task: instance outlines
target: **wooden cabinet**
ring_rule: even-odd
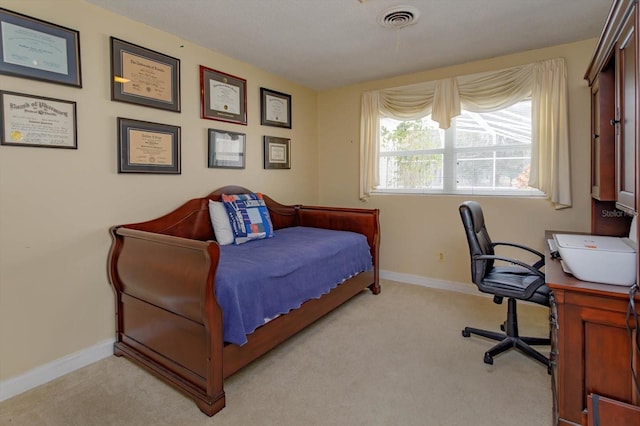
[[[603,406],[609,417],[603,424],[621,424],[610,419],[627,419],[637,415],[640,397],[635,384],[632,371],[640,372],[640,351],[634,343],[639,338],[633,319],[627,319],[627,310],[630,304],[629,287],[583,282],[564,272],[558,260],[551,259],[547,252],[545,270],[547,283],[553,291],[552,322],[552,349],[555,422],[561,425],[594,425],[593,398],[607,402]],[[628,236],[632,216],[637,214],[640,177],[638,170],[640,124],[638,87],[640,86],[638,40],[639,16],[638,0],[613,0],[610,12],[585,75],[591,89],[591,233],[601,235]],[[640,306],[640,297],[637,293],[634,298],[636,309]]]
[[[615,47],[616,73],[616,186],[617,195],[615,207],[630,213],[636,213],[636,120],[637,54],[637,35],[635,30],[637,21],[637,7],[635,1],[629,12],[628,17],[624,20],[621,32]]]
[[[591,160],[592,234],[621,236],[628,232],[631,216],[637,212],[637,201],[636,188],[638,184],[637,168],[638,110],[638,44],[637,40],[638,14],[638,0],[614,0],[610,13],[585,76],[591,88]]]
[[[631,367],[640,372],[640,355],[633,345],[636,334],[633,321],[627,321],[626,316],[629,303],[629,287],[594,283],[581,281],[564,272],[559,261],[550,257],[547,249],[545,270],[547,285],[553,290],[554,302],[552,309],[552,360],[554,364],[553,373],[556,421],[560,425],[585,425],[588,419],[587,404],[589,394],[597,394],[627,404],[640,405],[640,396],[635,391]],[[635,304],[640,307],[640,295],[636,295]],[[551,239],[551,231],[546,235]]]

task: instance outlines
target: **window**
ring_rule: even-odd
[[[373,192],[479,194],[537,195],[547,198],[558,209],[571,207],[570,157],[569,144],[567,70],[563,58],[557,58],[493,71],[450,77],[403,86],[362,92],[360,129],[359,198],[366,202]],[[438,135],[428,139],[420,132],[407,132],[414,138],[410,143],[400,142],[399,134],[386,134],[392,139],[381,143],[381,119],[390,118],[407,121],[425,116],[429,112],[441,128],[452,129],[442,133],[433,126],[423,122],[421,126]],[[531,143],[526,143],[514,135],[524,122],[529,126]],[[517,111],[525,103],[531,112]],[[388,158],[381,164],[380,148]],[[514,123],[510,128],[495,122]],[[472,114],[469,110],[460,115],[466,107],[480,114]],[[388,126],[387,131],[396,132],[396,126]],[[516,122],[507,113],[515,113]],[[528,167],[518,161],[528,162]]]
[[[429,116],[419,120],[403,121],[382,117],[380,121],[380,144],[379,163],[380,183],[375,192],[468,194],[517,195],[545,195],[538,190],[528,186],[531,155],[531,99],[526,99],[506,108],[492,112],[476,113],[462,110],[462,114],[453,119],[450,129],[442,130]]]

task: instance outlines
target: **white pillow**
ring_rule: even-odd
[[[223,202],[218,202],[209,200],[209,210],[211,222],[212,224],[217,242],[221,245],[228,245],[234,243],[234,237],[227,212]]]

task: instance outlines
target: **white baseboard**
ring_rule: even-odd
[[[471,285],[458,282],[443,280],[420,276],[390,271],[380,270],[380,278],[387,279],[394,281],[405,283],[418,285],[430,288],[452,291],[473,295],[485,295],[480,293],[475,285]]]
[[[380,270],[380,278],[398,282],[422,286],[424,287],[462,293],[487,298],[493,298],[492,294],[480,292],[475,284],[468,284],[452,281],[443,280],[415,275],[400,273],[389,271]],[[541,305],[527,301],[519,300],[518,303],[525,304],[538,307],[542,309],[549,309]]]
[[[33,369],[21,375],[0,382],[0,402],[36,387],[76,370],[112,355],[113,349],[114,339],[108,339],[93,346],[68,355]]]
[[[19,376],[0,382],[0,402],[55,379],[78,369],[112,355],[115,339],[108,339],[93,346],[71,354],[38,367]],[[458,292],[475,295],[481,295],[474,286],[457,282],[436,279],[414,275],[381,270],[380,278],[432,288]]]

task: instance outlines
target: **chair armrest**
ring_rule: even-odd
[[[523,294],[522,299],[526,300],[532,297],[536,290],[542,286],[546,284],[545,278],[545,274],[538,269],[533,266],[516,259],[495,255],[478,255],[473,257],[474,259],[487,260],[498,260],[503,261],[519,266],[528,270],[533,275],[538,276],[538,279],[534,280],[525,290]]]
[[[539,269],[545,265],[545,259],[544,254],[530,247],[515,243],[509,242],[492,242],[491,246],[495,248],[497,246],[508,246],[518,248],[538,256],[539,260],[532,264],[533,268]]]

